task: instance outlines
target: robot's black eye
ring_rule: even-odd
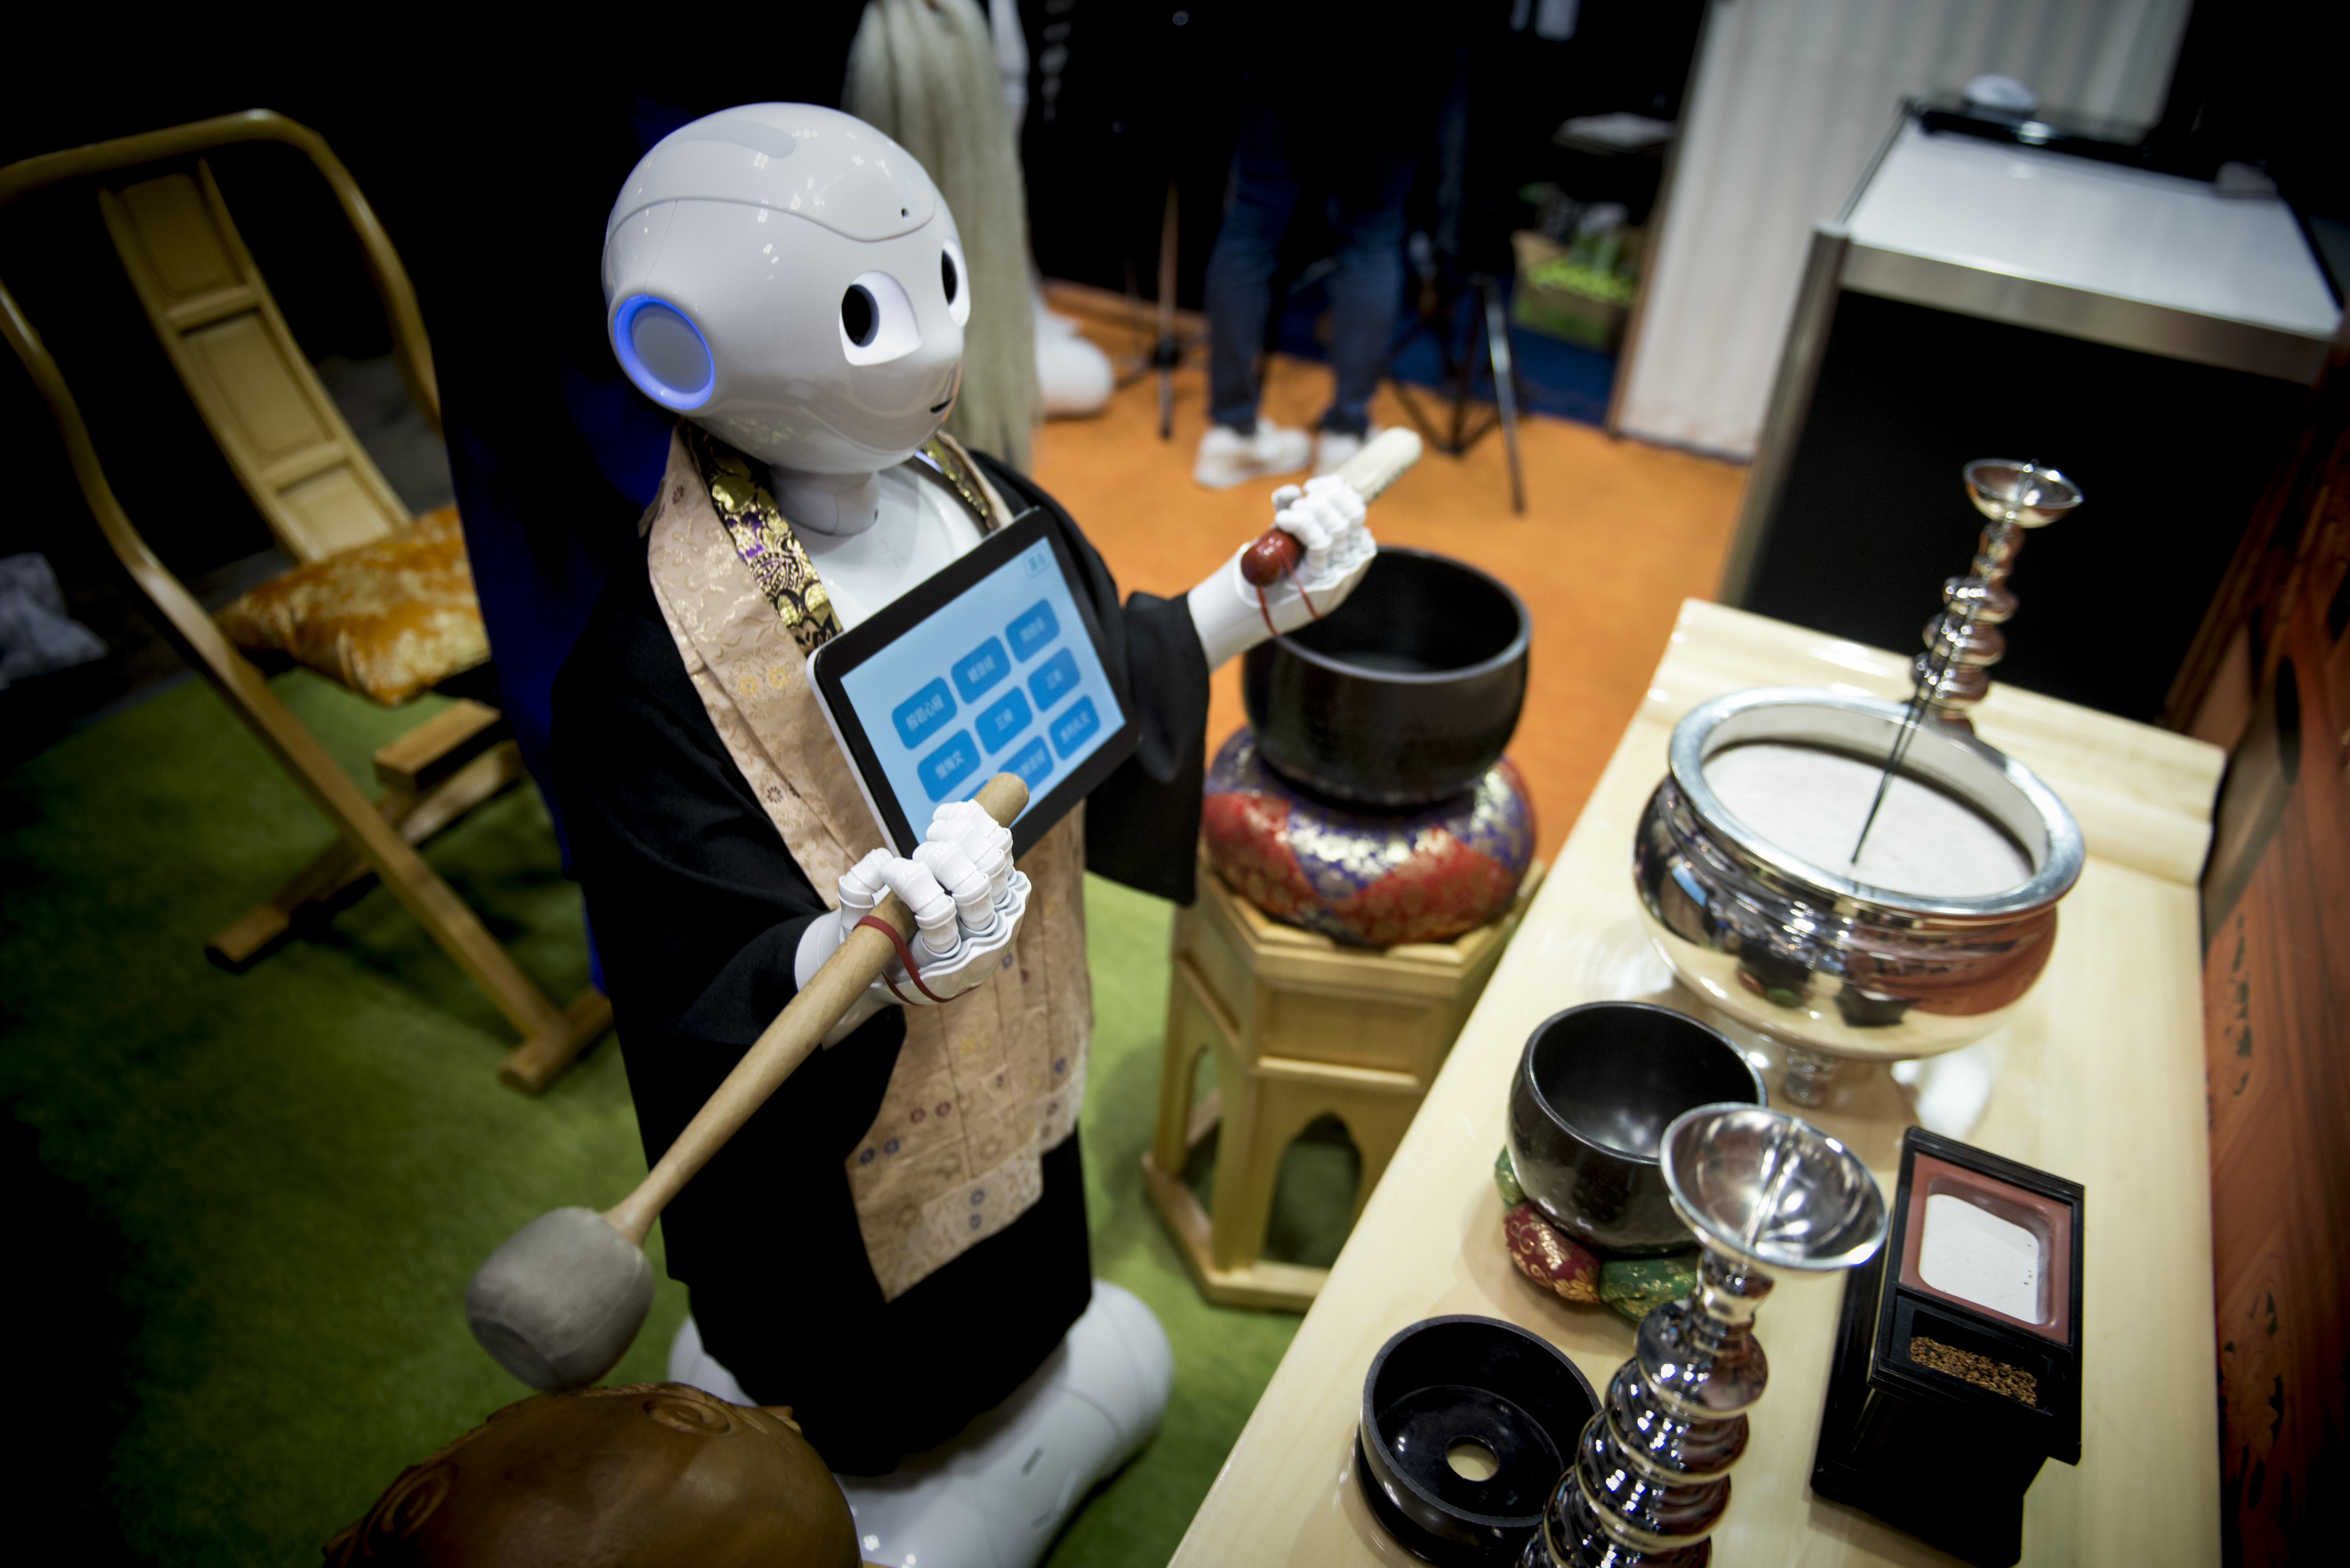
[[[960,285],[958,270],[952,254],[941,252],[941,275],[945,298],[951,305],[957,297]]]
[[[841,304],[841,317],[845,332],[851,342],[860,348],[869,347],[873,341],[879,326],[879,312],[874,296],[862,285],[853,285],[844,294]]]

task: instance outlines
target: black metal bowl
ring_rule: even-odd
[[[1416,1555],[1434,1563],[1469,1565],[1514,1563],[1573,1456],[1577,1437],[1598,1405],[1592,1385],[1574,1364],[1547,1342],[1511,1324],[1481,1316],[1453,1315],[1423,1320],[1396,1334],[1377,1354],[1367,1375],[1357,1430],[1356,1474],[1367,1503],[1385,1529]]]
[[[1261,644],[1243,659],[1245,708],[1264,761],[1285,778],[1317,794],[1356,805],[1391,808],[1427,805],[1467,792],[1502,755],[1517,724],[1525,691],[1530,620],[1523,602],[1503,582],[1462,563],[1422,551],[1386,547],[1375,558],[1362,581],[1340,607],[1295,633]]]
[[[1520,1186],[1550,1220],[1576,1240],[1606,1252],[1654,1255],[1693,1248],[1696,1241],[1673,1210],[1659,1163],[1660,1136],[1678,1115],[1698,1106],[1722,1102],[1768,1104],[1763,1081],[1743,1054],[1719,1033],[1679,1012],[1648,1003],[1605,1001],[1555,1013],[1533,1032],[1513,1080],[1506,1137]]]

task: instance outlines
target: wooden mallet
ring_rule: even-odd
[[[652,1269],[642,1250],[645,1236],[662,1210],[814,1050],[883,971],[896,950],[881,931],[861,927],[853,930],[750,1048],[633,1192],[608,1211],[571,1206],[546,1213],[516,1231],[476,1272],[466,1295],[466,1314],[474,1335],[493,1357],[525,1383],[543,1390],[585,1386],[604,1376],[629,1349],[646,1318],[655,1291]],[[1029,791],[1018,775],[999,773],[974,797],[997,823],[1008,826],[1027,805]],[[910,911],[890,895],[873,912],[908,941],[917,931]]]

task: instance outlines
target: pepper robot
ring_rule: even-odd
[[[964,329],[973,308],[1027,308],[1026,300],[973,301],[955,220],[915,159],[858,119],[812,105],[759,104],[711,115],[663,139],[632,171],[608,219],[602,272],[611,348],[638,388],[680,417],[660,492],[643,519],[645,566],[616,572],[556,686],[556,777],[616,1012],[647,1157],[655,1159],[768,1021],[886,891],[904,898],[922,929],[908,951],[663,1217],[669,1272],[690,1287],[692,1313],[671,1350],[671,1376],[743,1404],[788,1405],[847,1491],[867,1558],[935,1567],[1034,1563],[1079,1499],[1146,1442],[1163,1409],[1173,1370],[1165,1335],[1139,1299],[1090,1275],[1076,1126],[1091,1020],[1081,885],[1086,868],[1188,902],[1198,826],[1209,671],[1263,639],[1343,603],[1374,556],[1361,497],[1335,477],[1275,492],[1276,524],[1301,546],[1295,570],[1264,589],[1242,576],[1240,551],[1181,598],[1126,597],[1068,514],[1028,480],[939,434],[958,389]],[[809,690],[806,658],[1031,506],[1043,507],[1070,545],[1138,713],[1141,749],[1012,866],[1008,835],[969,807],[941,806],[913,857],[888,851]]]

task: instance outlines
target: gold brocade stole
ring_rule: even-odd
[[[1070,1136],[1082,1103],[1092,1013],[1084,949],[1082,806],[1019,860],[1033,887],[1027,916],[995,976],[948,1005],[905,1008],[907,1033],[879,1112],[845,1166],[868,1259],[887,1301],[1024,1213],[1041,1194],[1040,1157]],[[640,528],[649,532],[649,573],[667,625],[719,736],[793,856],[828,906],[837,906],[837,877],[883,838],[825,721],[806,673],[807,656],[842,629],[819,576],[749,460],[689,422],[679,424],[660,491]],[[941,436],[909,469],[948,490],[990,530],[1009,519],[1002,499],[964,452]],[[798,1195],[775,1195],[780,1226]]]

